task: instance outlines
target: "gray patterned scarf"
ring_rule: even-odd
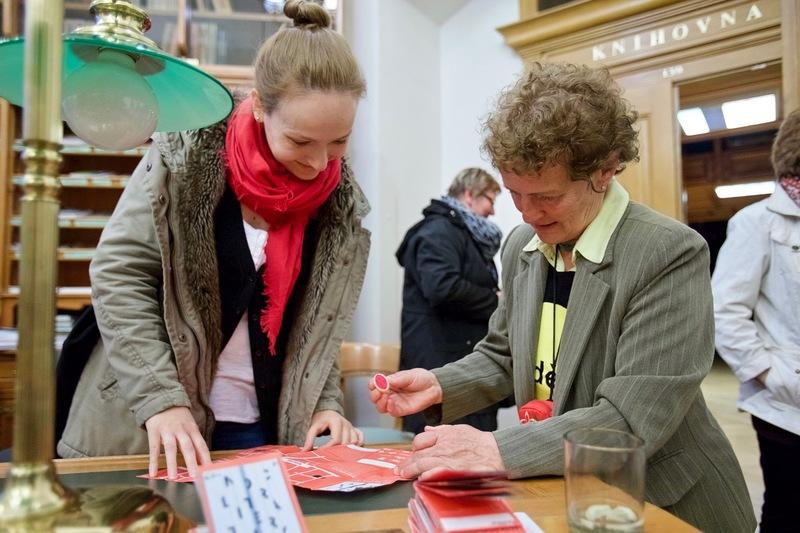
[[[502,236],[502,231],[498,226],[484,217],[478,215],[470,210],[454,197],[445,195],[441,197],[441,201],[457,211],[461,216],[468,230],[477,244],[481,254],[487,262],[493,261],[494,256],[499,252]]]
[[[784,175],[779,178],[779,183],[791,199],[800,207],[800,176]]]

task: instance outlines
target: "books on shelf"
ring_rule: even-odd
[[[213,0],[214,10],[221,13],[228,13],[232,12],[231,4],[229,0]]]
[[[95,252],[95,248],[62,245],[58,247],[58,261],[65,261],[88,262],[92,260]],[[10,246],[11,250],[12,256],[15,260],[20,260],[22,256],[22,250],[21,243],[14,243]]]
[[[75,135],[65,135],[62,140],[61,154],[67,154],[90,155],[117,156],[141,156],[145,154],[149,148],[150,144],[148,143],[131,149],[118,151],[101,149],[87,143]],[[24,141],[21,139],[16,139],[13,145],[14,152],[22,152],[24,149]]]
[[[190,55],[198,60],[202,64],[217,64],[218,60],[219,43],[218,34],[218,24],[211,22],[196,22],[191,24],[190,31]]]
[[[86,18],[71,18],[64,18],[63,23],[63,32],[66,34],[70,33],[79,28],[92,25],[92,21]]]
[[[138,2],[146,10],[161,11],[177,11],[178,7],[178,0],[148,0],[145,2]]]
[[[231,13],[233,10],[230,0],[195,0],[192,2],[197,13]],[[253,4],[259,5],[261,2],[250,2]]]
[[[125,187],[130,179],[129,175],[106,172],[71,172],[71,173],[60,175],[59,180],[62,187],[71,188],[100,188],[121,189]],[[12,184],[19,186],[24,186],[24,175],[19,174],[12,177]]]
[[[19,338],[18,332],[16,328],[0,328],[0,350],[5,351],[12,351],[17,350]],[[60,350],[69,332],[70,331],[55,331],[54,346],[56,350]],[[58,325],[58,317],[62,315],[58,315],[55,319]]]
[[[110,214],[103,214],[93,213],[89,211],[75,210],[62,210],[59,214],[58,224],[60,228],[89,229],[103,229],[108,222]],[[19,227],[22,223],[22,216],[16,215],[11,218],[10,223],[11,226]]]
[[[172,55],[176,55],[177,53],[178,45],[176,37],[176,24],[170,21],[165,23],[163,27],[160,43],[159,43],[162,50]]]
[[[57,287],[56,292],[58,297],[85,297],[87,298],[91,296],[91,287],[87,286],[63,286],[61,287]],[[19,286],[12,285],[8,287],[7,295],[18,296],[20,292]]]

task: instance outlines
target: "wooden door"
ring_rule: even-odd
[[[685,220],[680,167],[680,146],[676,129],[677,91],[674,85],[668,80],[647,80],[655,76],[639,76],[617,80],[625,90],[624,95],[639,113],[637,127],[639,134],[639,161],[630,164],[617,178],[630,194],[632,200],[642,203],[664,214],[680,220]]]

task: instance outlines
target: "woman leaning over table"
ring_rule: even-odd
[[[158,453],[164,448],[170,478],[176,475],[176,452],[180,450],[191,474],[198,464],[209,463],[209,449],[232,449],[275,443],[311,446],[316,435],[330,430],[331,443],[360,443],[363,435],[343,417],[337,357],[362,285],[369,246],[369,233],[360,224],[369,207],[343,158],[365,83],[347,42],[330,28],[330,15],[312,2],[289,1],[284,9],[295,25],[278,32],[263,44],[255,63],[256,87],[226,121],[202,130],[159,135],[136,170],[102,236],[90,268],[94,309],[101,336],[81,376],[57,452],[65,457],[150,453],[150,474],[155,472]]]
[[[605,427],[633,433],[644,441],[647,458],[645,498],[705,531],[752,532],[756,524],[741,470],[725,435],[705,405],[700,385],[714,361],[713,318],[707,244],[689,227],[633,201],[614,176],[637,157],[636,115],[606,70],[566,64],[532,64],[516,83],[502,92],[485,125],[484,148],[498,169],[524,223],[511,232],[502,250],[503,296],[491,319],[487,336],[464,358],[435,370],[414,369],[390,375],[390,393],[370,392],[379,410],[398,416],[427,409],[432,422],[449,422],[513,394],[519,406],[533,400],[552,401],[552,418],[484,433],[464,425],[431,427],[414,439],[414,454],[399,470],[410,477],[437,468],[507,470],[512,478],[564,474],[563,434],[574,428]]]

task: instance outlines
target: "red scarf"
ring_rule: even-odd
[[[240,202],[261,216],[269,225],[269,233],[265,249],[266,263],[263,274],[264,288],[267,303],[260,320],[261,329],[267,336],[271,354],[275,356],[275,347],[287,302],[300,273],[304,234],[308,221],[328,198],[340,182],[341,164],[339,159],[331,160],[325,169],[313,180],[307,181],[297,178],[275,159],[268,145],[263,125],[254,119],[251,96],[238,106],[230,119],[226,135],[227,179]]]

